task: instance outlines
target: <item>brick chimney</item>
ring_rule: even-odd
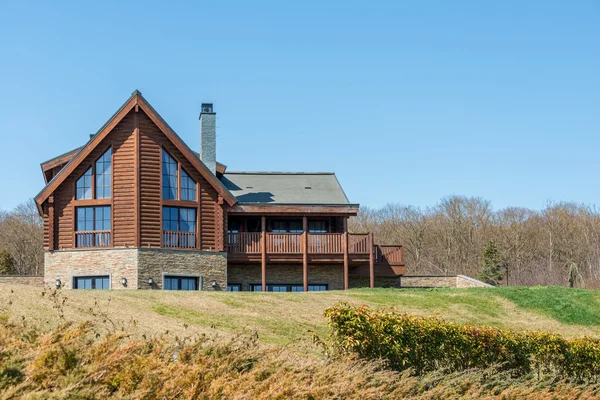
[[[200,120],[200,132],[201,136],[200,145],[200,158],[209,170],[214,174],[216,174],[216,114],[213,110],[213,103],[203,103],[201,107]]]

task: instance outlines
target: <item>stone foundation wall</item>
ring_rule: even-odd
[[[328,284],[328,290],[339,290],[343,289],[343,266],[339,265],[308,265],[308,280],[309,284]],[[266,270],[267,284],[303,284],[302,265],[296,264],[268,264]],[[261,277],[261,264],[250,264],[246,265],[228,265],[228,284],[241,284],[243,291],[250,291],[250,284],[259,284],[262,282]]]
[[[44,276],[34,276],[12,275],[0,275],[0,284],[17,284],[33,286],[40,286],[40,287],[44,286]]]
[[[375,287],[399,287],[399,277],[379,277],[375,276]],[[357,277],[349,276],[349,288],[366,288],[370,287],[370,277]]]
[[[458,275],[456,278],[456,287],[459,288],[483,287],[493,287],[493,286],[473,278],[471,278],[467,276],[462,275]]]
[[[111,289],[137,289],[138,285],[137,270],[137,249],[104,249],[82,250],[65,250],[45,252],[45,267],[44,282],[48,285],[54,286],[57,279],[61,281],[63,288],[71,289],[73,285],[73,278],[86,276],[109,275],[110,279]],[[122,278],[127,278],[127,287],[120,282]]]
[[[58,278],[61,282],[64,289],[71,289],[73,285],[73,277],[106,275],[110,276],[111,289],[162,289],[163,275],[167,274],[195,276],[200,277],[203,290],[225,290],[227,282],[227,262],[226,253],[199,251],[161,249],[103,249],[85,250],[84,249],[45,252],[45,268],[44,283],[53,286]],[[151,288],[148,284],[148,278],[153,278],[154,284]],[[126,287],[121,283],[122,278],[127,278]],[[218,283],[214,289],[211,284],[214,279]]]
[[[163,275],[188,275],[201,277],[202,290],[225,290],[227,283],[227,260],[226,253],[203,251],[173,250],[166,249],[139,249],[138,262],[138,288],[145,289],[162,289],[163,279]],[[154,283],[151,288],[148,284],[149,277],[153,279]],[[213,280],[218,284],[213,288],[211,284]]]
[[[457,276],[402,276],[400,279],[400,287],[412,288],[443,288],[447,287],[452,288],[489,287],[494,287],[478,280],[462,275]]]

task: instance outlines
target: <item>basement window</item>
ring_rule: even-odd
[[[90,276],[86,277],[73,277],[73,289],[92,290],[106,290],[110,289],[110,280],[109,276]]]
[[[164,290],[181,290],[192,291],[199,290],[199,277],[167,276],[164,276]]]

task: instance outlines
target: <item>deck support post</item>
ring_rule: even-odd
[[[308,226],[307,217],[303,215],[303,234],[302,238],[303,258],[303,289],[306,293],[308,290]]]
[[[343,248],[344,254],[343,263],[343,280],[344,290],[347,290],[349,287],[349,255],[348,248],[349,244],[348,243],[349,239],[347,230],[345,230],[343,234]]]
[[[261,256],[262,263],[261,268],[262,292],[267,292],[266,277],[266,252],[267,248],[266,243],[266,217],[262,215],[261,220]]]
[[[368,243],[369,253],[369,270],[370,284],[370,288],[374,288],[375,284],[374,267],[374,251],[373,234],[374,233],[370,232],[368,237],[369,237]]]

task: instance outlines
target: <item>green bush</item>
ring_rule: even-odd
[[[330,343],[337,352],[354,353],[363,358],[385,360],[391,368],[400,371],[412,368],[417,375],[442,368],[452,371],[472,369],[485,369],[493,367],[521,376],[531,372],[567,377],[579,381],[596,381],[600,375],[600,339],[586,337],[568,340],[559,335],[543,332],[517,332],[495,328],[461,325],[430,317],[420,317],[397,312],[393,309],[372,310],[365,306],[355,307],[346,303],[342,303],[326,310],[325,314],[330,326]]]

